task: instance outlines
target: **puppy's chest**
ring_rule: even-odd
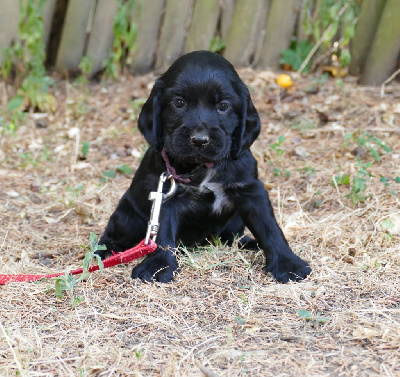
[[[232,209],[233,205],[224,189],[223,184],[214,179],[215,174],[211,169],[201,183],[197,186],[186,186],[185,191],[191,196],[194,201],[201,205],[209,206],[212,213],[216,214],[220,214],[224,211]]]

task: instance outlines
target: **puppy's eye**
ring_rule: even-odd
[[[225,113],[229,108],[229,104],[226,102],[221,102],[217,104],[217,111],[220,113]]]
[[[186,106],[186,102],[181,98],[176,98],[173,103],[176,108],[181,109],[185,107]]]

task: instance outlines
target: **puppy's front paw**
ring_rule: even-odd
[[[160,252],[155,251],[155,253],[149,255],[145,260],[135,267],[132,271],[132,278],[139,278],[143,282],[147,282],[156,281],[164,283],[167,283],[172,281],[174,274],[178,267],[175,256],[171,255],[160,255]],[[160,251],[163,253],[166,251]]]
[[[283,256],[279,254],[275,260],[265,267],[265,272],[271,272],[277,281],[284,283],[287,283],[289,280],[294,281],[300,281],[306,278],[310,274],[312,270],[308,263],[301,259],[297,255],[293,254],[289,256]]]

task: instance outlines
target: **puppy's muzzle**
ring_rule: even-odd
[[[190,144],[195,147],[200,149],[205,147],[209,144],[210,140],[210,139],[207,133],[203,131],[196,131],[198,132],[194,132],[190,137]]]

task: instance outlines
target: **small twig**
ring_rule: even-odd
[[[307,65],[310,60],[322,43],[325,38],[325,37],[331,30],[333,26],[332,22],[325,31],[321,37],[314,46],[306,58],[301,65],[298,71],[296,72],[301,73]],[[347,2],[340,10],[335,18],[335,19],[339,18],[342,15],[349,5]]]
[[[0,247],[0,250],[1,252],[5,244],[10,228],[10,224],[3,239],[3,241]]]
[[[75,151],[74,162],[78,161],[79,155],[80,138],[80,130],[78,127],[78,132],[76,134],[75,147]]]
[[[196,363],[199,368],[203,374],[207,377],[218,377],[218,374],[212,371],[208,368],[204,366],[198,361],[196,361]]]
[[[338,201],[340,205],[344,208],[345,207],[340,198],[340,192],[336,181],[335,176],[332,176],[332,179],[338,195]]]
[[[400,72],[400,68],[394,72],[390,77],[383,82],[381,86],[381,90],[380,94],[381,98],[384,97],[385,87],[385,86],[393,80]]]

